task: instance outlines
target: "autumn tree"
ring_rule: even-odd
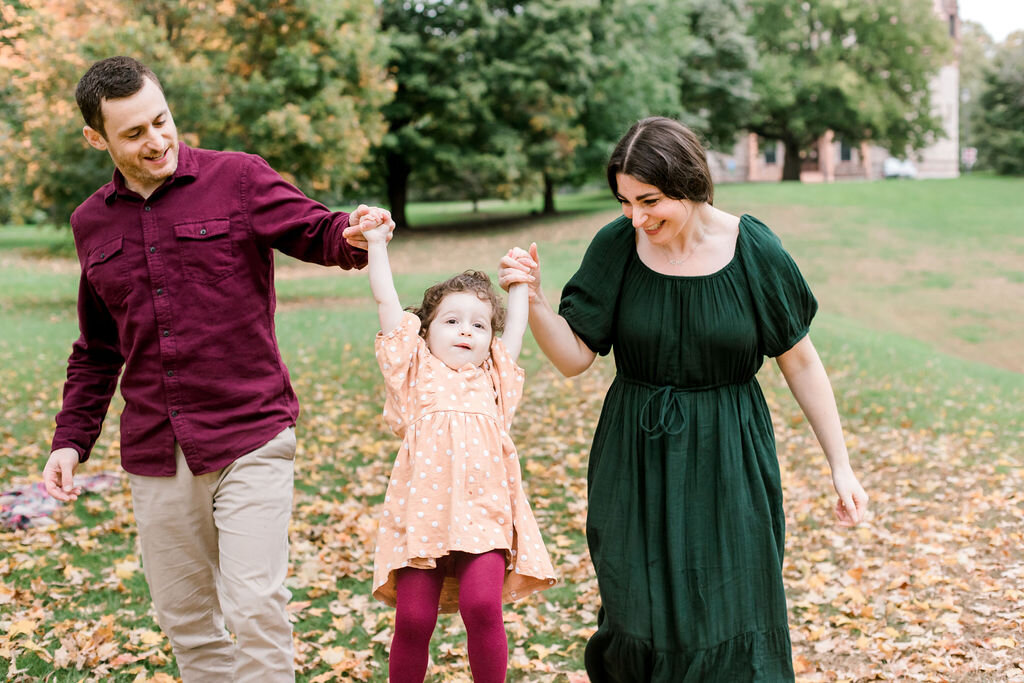
[[[980,99],[981,114],[976,135],[980,167],[992,169],[1001,174],[1024,174],[1024,30],[1011,33],[998,47],[983,80],[983,88]]]
[[[323,201],[335,200],[362,181],[368,148],[384,134],[379,108],[390,96],[390,85],[382,67],[387,46],[377,33],[373,0],[261,0],[212,3],[201,0],[158,0],[142,5],[124,0],[23,0],[8,29],[18,37],[9,45],[0,44],[4,81],[14,85],[5,102],[14,108],[13,125],[0,133],[0,173],[14,185],[16,216],[39,219],[41,210],[49,222],[64,223],[73,208],[111,175],[109,160],[88,148],[81,135],[82,124],[72,97],[76,81],[94,60],[115,54],[130,54],[153,66],[164,86],[182,139],[191,144],[261,153],[280,172]]]
[[[749,29],[756,42],[759,63],[753,74],[755,105],[751,107],[746,128],[764,138],[781,141],[785,145],[784,180],[799,180],[801,153],[829,129],[851,145],[866,141],[893,150],[924,148],[941,130],[941,124],[932,113],[929,84],[941,65],[950,59],[951,43],[946,26],[933,12],[931,0],[874,0],[856,3],[846,0],[750,0],[751,14]]]
[[[146,60],[175,62],[161,47],[154,25],[131,16],[125,6],[113,0],[98,0],[89,3],[54,0],[26,0],[15,6],[6,6],[3,11],[7,42],[0,44],[0,83],[5,83],[5,130],[0,135],[0,177],[11,192],[9,209],[14,219],[30,222],[65,223],[72,209],[97,187],[111,178],[110,160],[90,149],[81,134],[83,124],[72,96],[78,79],[95,58],[128,51]]]

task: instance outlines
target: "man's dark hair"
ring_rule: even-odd
[[[153,71],[137,60],[126,56],[116,56],[101,60],[93,64],[78,83],[75,94],[77,103],[87,125],[94,129],[106,138],[102,109],[102,100],[130,97],[143,88],[145,77],[151,80],[162,90],[162,86]]]

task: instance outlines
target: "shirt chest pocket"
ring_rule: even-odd
[[[181,258],[183,275],[186,280],[204,283],[214,283],[232,274],[234,268],[232,243],[229,218],[217,218],[176,224],[172,227]]]
[[[88,254],[85,267],[87,280],[97,292],[102,300],[110,307],[117,306],[123,303],[130,289],[129,268],[126,263],[127,259],[123,249],[123,236],[118,236],[99,245],[91,250]]]

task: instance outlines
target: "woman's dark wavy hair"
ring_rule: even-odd
[[[81,78],[76,88],[75,97],[86,124],[106,137],[101,103],[105,99],[118,99],[128,97],[140,91],[144,84],[144,79],[148,78],[162,90],[162,86],[153,71],[137,60],[126,56],[114,56],[95,62]]]
[[[421,322],[420,335],[425,338],[429,326],[436,316],[439,305],[447,294],[458,292],[472,292],[483,301],[490,303],[492,309],[491,324],[492,334],[498,334],[503,331],[506,313],[504,306],[494,289],[488,275],[480,271],[468,270],[426,289],[421,306],[411,306],[406,309],[418,316]]]
[[[618,199],[617,174],[626,174],[643,183],[655,186],[668,197],[712,204],[714,188],[706,157],[706,151],[693,131],[677,121],[663,117],[648,117],[634,124],[618,143],[612,153],[607,166],[607,179],[613,195]]]

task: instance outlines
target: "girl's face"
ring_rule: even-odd
[[[616,176],[618,195],[624,216],[632,220],[633,226],[653,244],[664,246],[679,235],[693,213],[693,203],[689,201],[669,198],[655,186],[643,183],[629,175],[620,173]]]
[[[436,314],[427,329],[425,340],[430,351],[450,368],[457,370],[467,364],[478,366],[489,356],[491,340],[493,334],[491,326],[492,312],[491,303],[481,300],[474,292],[453,292],[444,296],[439,303]]]

